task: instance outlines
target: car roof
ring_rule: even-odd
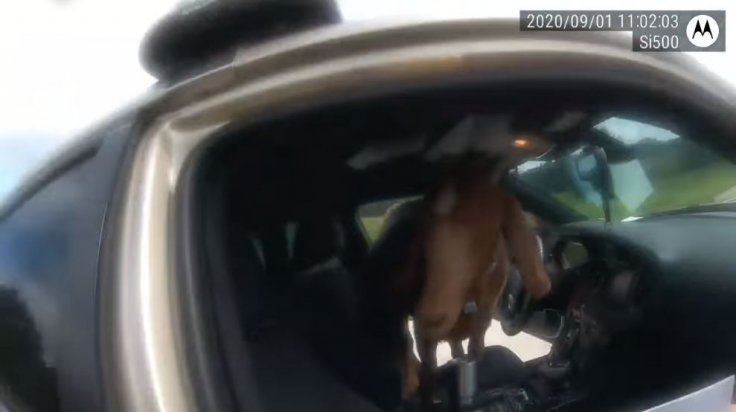
[[[608,53],[616,53],[634,64],[641,61],[662,63],[657,68],[664,71],[685,73],[694,78],[713,95],[722,97],[720,104],[729,104],[729,110],[733,110],[736,94],[731,86],[720,80],[688,56],[681,53],[633,53],[631,37],[618,33],[592,32],[541,32],[521,31],[517,19],[472,19],[468,20],[426,21],[397,20],[362,23],[340,23],[309,30],[238,48],[226,62],[219,63],[215,70],[205,66],[201,73],[193,75],[174,84],[161,84],[152,93],[136,103],[136,111],[146,111],[146,119],[196,98],[205,98],[212,90],[215,81],[219,90],[245,82],[254,81],[297,66],[316,65],[331,59],[356,57],[363,54],[394,51],[398,53],[407,48],[428,47],[441,43],[450,47],[454,44],[493,41],[523,49],[528,47],[530,54],[549,47],[559,49],[561,44],[581,54],[588,53],[593,56]],[[1,215],[6,215],[34,190],[28,190],[41,185],[30,183],[46,181],[37,176],[48,176],[65,167],[53,164],[66,164],[63,154],[47,165],[6,201]],[[74,153],[89,151],[72,148]],[[94,148],[95,144],[81,146]]]

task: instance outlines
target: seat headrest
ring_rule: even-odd
[[[299,222],[297,226],[293,244],[293,251],[292,266],[294,270],[303,271],[328,260],[333,257],[339,257],[345,249],[345,234],[339,221],[332,217],[321,217]]]
[[[414,236],[420,223],[420,210],[422,199],[414,199],[399,203],[388,209],[381,232],[373,244],[369,253],[369,257],[366,262],[365,269],[368,273],[381,274],[388,276],[394,272],[388,268],[394,268],[402,262],[407,253]],[[378,282],[387,282],[390,280],[384,279]]]

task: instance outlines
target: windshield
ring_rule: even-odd
[[[606,142],[602,145],[606,154],[612,182],[611,220],[624,221],[703,204],[736,201],[736,166],[716,153],[673,131],[639,121],[612,116],[594,126],[590,132],[592,137]],[[599,166],[591,156],[586,156],[585,145],[553,159],[528,161],[519,165],[516,172],[518,179],[544,193],[589,219],[603,218],[601,189],[597,179],[591,177]]]

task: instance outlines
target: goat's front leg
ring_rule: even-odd
[[[477,361],[481,358],[483,350],[485,346],[484,341],[485,333],[490,323],[490,316],[483,316],[478,312],[473,318],[471,324],[471,332],[469,337],[468,350],[468,354],[471,360]]]
[[[468,348],[469,348],[468,353],[471,360],[479,360],[482,355],[482,352],[484,348],[484,338],[483,334],[474,334],[470,338]]]
[[[464,357],[465,353],[460,340],[450,340],[448,343],[450,347],[451,353],[452,358],[459,358]]]
[[[513,196],[509,196],[507,203],[507,214],[502,228],[504,237],[507,243],[509,256],[519,270],[525,290],[536,299],[540,299],[549,293],[551,287],[551,283],[541,258],[536,236],[533,230],[529,225],[518,202]]]

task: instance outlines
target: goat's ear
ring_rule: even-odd
[[[450,184],[441,189],[438,194],[433,203],[433,209],[434,213],[441,216],[445,216],[451,213],[455,209],[457,202],[457,194],[454,185]]]

